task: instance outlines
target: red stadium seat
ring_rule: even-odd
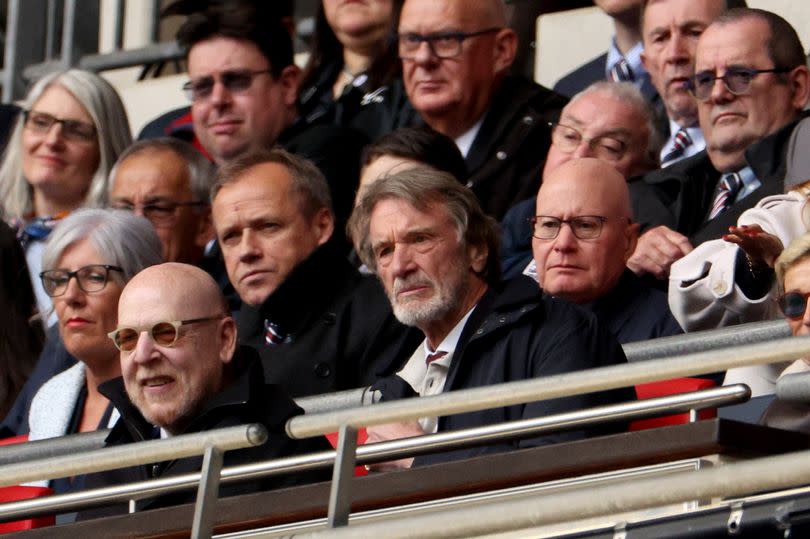
[[[26,442],[28,439],[28,435],[22,435],[0,439],[0,446],[4,445],[8,445]]]
[[[333,448],[337,448],[338,440],[338,433],[336,432],[325,434],[325,436]],[[363,445],[366,441],[367,437],[367,433],[365,428],[358,430],[357,442],[358,446]],[[364,466],[355,466],[355,476],[363,476],[368,474],[368,470],[366,470]]]
[[[712,380],[698,378],[677,378],[669,380],[648,383],[635,386],[638,400],[641,400],[681,393],[691,392],[710,388],[716,385]],[[630,425],[630,431],[636,431],[670,425],[689,423],[689,413],[683,413],[666,416],[634,421]],[[709,419],[718,416],[715,408],[701,410],[698,414],[698,419]]]

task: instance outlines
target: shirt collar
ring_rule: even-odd
[[[614,65],[624,58],[629,65],[637,80],[641,80],[641,74],[646,73],[641,60],[641,54],[643,51],[643,44],[640,40],[624,55],[621,53],[616,45],[615,38],[613,38],[607,53],[607,59],[605,71],[605,78],[609,80],[611,71]]]
[[[449,357],[455,350],[465,325],[475,307],[474,305],[457,324],[453,328],[434,351],[430,349],[427,339],[423,340],[423,346],[426,357],[431,354],[442,351],[447,353]]]
[[[483,123],[483,115],[469,130],[454,140],[460,152],[465,159]]]

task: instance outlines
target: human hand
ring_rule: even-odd
[[[758,225],[729,226],[729,234],[724,235],[722,239],[731,243],[738,245],[745,253],[753,267],[766,265],[773,268],[776,259],[781,253],[784,247],[780,239],[776,236],[766,232]]]
[[[639,276],[649,273],[660,279],[668,278],[670,268],[673,263],[693,250],[692,246],[687,237],[664,226],[659,226],[647,231],[639,237],[636,248],[627,263],[627,267]]]
[[[424,435],[425,433],[417,421],[409,421],[407,422],[393,423],[381,425],[370,426],[366,429],[368,436],[366,443],[367,444]],[[412,466],[414,457],[406,458],[367,465],[367,470],[377,472],[407,469]]]

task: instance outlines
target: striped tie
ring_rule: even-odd
[[[610,71],[611,80],[615,82],[630,82],[634,81],[634,74],[628,62],[622,57],[618,62],[614,64]]]
[[[273,323],[268,320],[265,320],[265,341],[267,345],[275,346],[292,342],[291,336],[283,333],[280,329],[278,325]]]
[[[681,157],[684,153],[687,147],[694,143],[685,128],[681,128],[676,134],[673,141],[673,149],[663,158],[662,163],[666,163],[673,160]]]
[[[437,352],[430,354],[426,356],[426,364],[429,365],[434,361],[435,361],[447,355],[447,351],[437,351]]]
[[[711,220],[733,204],[743,184],[742,179],[738,173],[730,173],[723,176],[720,182],[718,190],[707,220]]]

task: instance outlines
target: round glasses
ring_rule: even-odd
[[[177,341],[179,337],[179,328],[186,325],[217,320],[221,320],[226,315],[215,315],[217,316],[207,317],[176,321],[164,321],[155,323],[154,325],[142,327],[121,327],[107,334],[119,350],[123,352],[129,352],[135,349],[141,332],[147,332],[155,343],[161,346],[168,347],[172,347]]]
[[[729,92],[737,96],[745,95],[749,93],[754,78],[758,75],[768,73],[786,73],[792,71],[792,68],[753,69],[741,67],[729,67],[723,76],[719,76],[714,72],[708,71],[704,71],[697,73],[685,82],[686,88],[699,100],[704,101],[709,99],[715,84],[716,80],[722,80],[725,87]]]
[[[621,159],[624,155],[627,149],[627,143],[611,134],[605,134],[590,138],[584,138],[582,134],[576,129],[570,126],[552,122],[547,123],[551,127],[552,142],[555,147],[564,153],[570,154],[575,151],[583,143],[587,144],[593,156],[606,161],[615,162]]]
[[[123,272],[123,269],[117,266],[96,264],[84,266],[74,271],[70,271],[63,269],[57,269],[44,271],[39,274],[45,292],[51,297],[57,297],[63,295],[66,291],[70,280],[75,277],[80,289],[88,293],[97,292],[103,290],[108,282],[110,277],[109,272],[112,271]]]
[[[780,308],[786,317],[790,319],[795,320],[802,318],[805,313],[807,305],[807,299],[810,293],[788,292],[779,298],[779,304]]]
[[[602,216],[580,216],[565,220],[550,216],[545,216],[539,215],[528,219],[533,226],[533,237],[543,240],[553,240],[558,236],[563,224],[568,224],[577,239],[588,240],[599,238],[603,225],[607,218]]]

